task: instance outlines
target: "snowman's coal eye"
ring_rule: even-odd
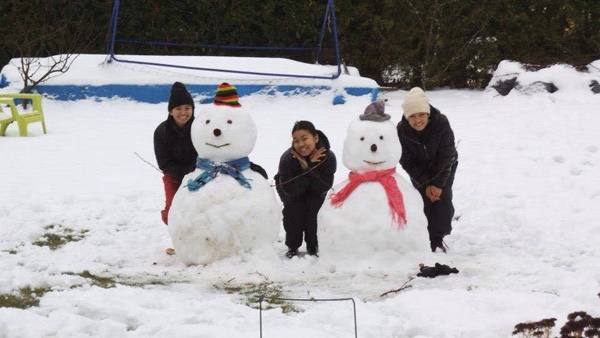
[[[382,136],[380,136],[379,139],[382,140],[385,138]]]
[[[210,123],[210,120],[206,120],[205,123],[208,124]]]
[[[232,124],[232,120],[227,120],[228,125],[229,124]]]
[[[361,137],[360,140],[363,141],[364,141],[364,137]]]

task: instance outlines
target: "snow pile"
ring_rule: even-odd
[[[360,76],[358,70],[344,67],[339,77],[331,79],[338,71],[338,66],[312,64],[281,58],[234,57],[184,56],[129,55],[118,56],[120,61],[108,60],[106,55],[80,54],[74,61],[66,73],[61,73],[36,86],[37,91],[57,100],[65,100],[124,98],[140,102],[154,103],[167,102],[170,85],[176,81],[184,82],[194,98],[204,103],[212,102],[216,84],[224,82],[235,84],[240,96],[261,95],[273,96],[281,93],[287,96],[328,96],[334,105],[346,103],[349,96],[368,96],[374,99],[378,91],[378,85],[374,80]],[[21,59],[14,59],[2,69],[2,79],[6,78],[8,82],[6,91],[17,91],[24,87],[17,68]],[[52,57],[39,59],[41,67],[40,74],[47,70],[52,61]],[[299,76],[317,76],[326,78],[307,78]],[[250,74],[255,72],[271,74],[263,75]],[[208,68],[223,71],[212,71]]]
[[[274,73],[284,74],[279,76],[267,76],[178,68],[156,65],[134,64],[112,60],[108,62],[107,55],[99,54],[79,54],[67,72],[48,80],[44,85],[85,85],[94,86],[114,84],[136,84],[140,85],[155,84],[171,84],[175,81],[180,81],[186,84],[203,84],[214,85],[215,83],[226,82],[238,84],[257,84],[270,85],[279,84],[316,86],[331,85],[331,80],[323,79],[289,78],[285,74],[299,74],[311,76],[331,76],[337,73],[337,67],[305,63],[283,58],[237,57],[202,56],[119,55],[116,57],[121,60],[150,63],[178,65],[186,67],[208,68],[235,71]],[[360,77],[357,70],[350,67],[349,71],[351,75],[343,74],[333,82],[337,85],[343,87],[377,87],[376,82],[368,78]],[[23,84],[17,68],[20,64],[20,59],[14,58],[0,71],[5,76],[11,87],[18,88]],[[52,61],[52,57],[38,59],[43,68],[47,68]]]
[[[537,70],[530,70],[526,65],[513,61],[505,60],[500,62],[489,83],[486,90],[492,90],[496,91],[502,95],[508,95],[514,89],[519,92],[526,94],[533,94],[543,92],[553,93],[557,92],[561,94],[566,93],[600,93],[600,60],[595,61],[587,66],[587,71],[579,71],[570,65],[558,64]]]

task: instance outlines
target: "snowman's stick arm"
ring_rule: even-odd
[[[324,161],[322,161],[318,162],[315,166],[306,171],[287,180],[279,183],[272,184],[269,186],[274,187],[278,187],[283,186],[293,181],[298,178],[308,174],[317,168],[327,160],[326,158]],[[321,179],[317,177],[317,179],[319,179],[320,180]]]
[[[161,173],[164,173],[161,170],[151,163],[143,158],[143,157],[136,152],[133,153],[139,158],[139,159],[147,164],[156,170]]]

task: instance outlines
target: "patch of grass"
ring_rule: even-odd
[[[116,284],[117,283],[115,279],[110,277],[104,277],[90,273],[88,270],[86,270],[82,272],[77,274],[78,275],[89,280],[90,280],[91,284],[97,286],[104,288],[114,288]]]
[[[22,288],[16,293],[4,294],[0,294],[0,308],[5,307],[24,309],[35,306],[39,306],[39,299],[46,293],[51,290],[48,288],[35,288],[25,287],[27,288]]]
[[[163,280],[158,278],[155,278],[151,279],[142,280],[126,279],[119,279],[118,284],[134,287],[142,287],[150,285],[158,285],[163,286],[170,285],[176,283],[183,283],[188,282],[190,281],[182,280]]]
[[[46,246],[53,250],[59,249],[66,244],[70,242],[75,242],[79,241],[84,238],[89,231],[85,229],[78,231],[76,231],[70,228],[60,224],[52,224],[45,227],[46,232],[38,239],[31,244],[39,246]]]
[[[176,283],[183,283],[190,282],[187,280],[174,280],[162,279],[156,276],[152,276],[152,278],[131,278],[115,276],[102,276],[92,273],[87,270],[78,273],[70,272],[63,272],[64,275],[76,275],[89,280],[90,284],[93,285],[104,288],[113,288],[118,284],[133,287],[142,287],[150,285],[160,285],[164,286]],[[82,285],[75,285],[70,288],[76,288]]]
[[[115,287],[117,283],[116,279],[112,277],[105,277],[93,274],[87,270],[78,273],[70,272],[63,272],[64,275],[76,275],[89,280],[91,285],[94,285],[106,289]],[[71,288],[79,287],[75,286]]]
[[[278,298],[284,298],[282,286],[278,285],[271,281],[266,280],[259,283],[250,283],[234,284],[232,279],[220,285],[213,285],[216,289],[224,291],[229,294],[239,294],[245,298],[245,304],[250,307],[255,309],[259,309],[259,301],[262,296],[263,302],[263,309],[265,310],[277,308],[281,308],[283,313],[298,312],[304,311],[290,302]]]

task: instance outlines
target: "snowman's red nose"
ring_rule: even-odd
[[[213,134],[218,137],[219,136],[222,134],[221,130],[217,128],[213,130]]]
[[[377,146],[376,144],[372,144],[370,148],[372,152],[376,152],[377,150]]]

